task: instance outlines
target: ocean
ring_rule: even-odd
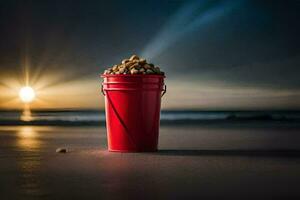
[[[175,110],[171,111],[161,111],[161,125],[197,124],[218,123],[246,123],[257,122],[280,123],[299,124],[300,120],[300,111],[184,111]],[[45,110],[43,111],[33,111],[29,112],[17,111],[0,111],[0,125],[66,125],[79,126],[83,125],[92,126],[105,126],[105,112],[97,110]]]

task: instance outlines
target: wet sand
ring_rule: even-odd
[[[0,199],[142,199],[177,199],[198,198],[212,199],[216,198],[249,199],[300,198],[300,129],[296,127],[240,127],[192,126],[162,127],[160,137],[160,151],[156,153],[111,153],[106,151],[106,137],[104,128],[92,127],[63,127],[12,126],[8,127],[0,127]],[[57,147],[66,147],[71,151],[65,154],[54,153]]]

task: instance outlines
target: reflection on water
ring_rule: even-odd
[[[25,106],[23,112],[21,116],[21,120],[24,121],[29,122],[27,121],[32,121],[33,119],[32,115],[31,114],[30,108],[27,106]]]
[[[41,163],[41,158],[40,149],[41,143],[38,137],[40,133],[34,127],[26,126],[18,127],[17,136],[17,140],[16,145],[20,152],[18,160],[19,165],[21,174],[19,181],[20,186],[22,191],[24,195],[33,196],[38,196],[42,195],[41,190],[40,182],[38,172],[39,174]]]
[[[40,142],[37,137],[38,137],[38,134],[34,128],[29,126],[23,126],[25,127],[20,127],[17,133],[18,138],[17,143],[17,145],[20,149],[25,150],[32,150],[36,149],[40,146]]]

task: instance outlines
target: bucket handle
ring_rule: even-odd
[[[101,93],[105,96],[104,90],[103,87],[103,82],[101,85]]]
[[[167,91],[167,87],[168,86],[164,85],[164,89],[161,91],[163,91],[161,95],[161,97],[163,97]]]
[[[167,87],[168,86],[164,85],[164,89],[162,91],[161,97],[163,97],[167,91]],[[105,93],[103,88],[103,84],[101,84],[101,92],[105,97]]]

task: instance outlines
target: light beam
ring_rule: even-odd
[[[211,23],[232,11],[235,7],[242,2],[237,0],[235,1],[220,1],[212,3],[209,1],[204,2],[202,1],[195,1],[186,4],[182,7],[172,16],[168,22],[163,28],[156,36],[145,48],[142,53],[142,56],[151,59],[157,56],[161,53],[167,49],[174,43],[191,32],[199,29],[200,28],[204,28],[204,25]]]

